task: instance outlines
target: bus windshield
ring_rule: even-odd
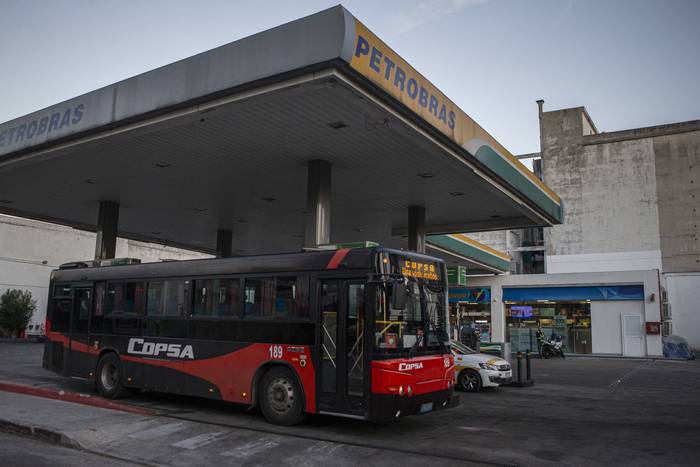
[[[378,288],[377,303],[374,332],[374,350],[377,355],[405,356],[440,353],[447,341],[447,334],[444,328],[444,319],[446,298],[444,285],[436,281],[430,281],[408,277],[407,282],[408,295],[405,309],[399,310],[392,308],[391,303],[392,286],[389,282]]]

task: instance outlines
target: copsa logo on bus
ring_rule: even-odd
[[[159,357],[162,352],[169,357],[194,359],[193,350],[192,345],[171,344],[163,343],[147,342],[140,338],[130,338],[128,346],[127,353],[135,355],[143,355]]]

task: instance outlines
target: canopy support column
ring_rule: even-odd
[[[313,160],[309,162],[308,170],[307,189],[307,213],[306,213],[304,246],[309,247],[317,247],[317,246],[330,243],[331,190],[331,174],[332,166],[329,162],[322,160]]]
[[[96,236],[95,256],[95,260],[112,259],[115,257],[117,237],[119,213],[119,203],[111,201],[100,201],[99,207]]]
[[[409,206],[408,211],[408,250],[420,253],[425,253],[426,249],[425,218],[425,208],[418,206]]]

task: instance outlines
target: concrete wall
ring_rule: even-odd
[[[515,275],[469,277],[467,283],[468,287],[491,287],[491,305],[493,336],[493,342],[502,342],[505,337],[505,309],[502,298],[502,288],[507,287],[543,287],[568,286],[625,285],[642,284],[644,288],[645,302],[634,301],[635,305],[619,305],[619,307],[602,305],[597,309],[596,314],[604,319],[601,325],[605,326],[615,321],[620,328],[620,312],[628,306],[637,306],[645,321],[656,322],[660,321],[659,283],[664,284],[657,270],[645,270],[643,271],[628,271],[584,273]],[[615,333],[606,329],[599,339],[595,336],[594,319],[592,315],[592,336],[595,353],[611,353],[622,354],[622,339],[619,331],[613,339]],[[646,355],[651,356],[662,356],[661,336],[646,336]],[[608,352],[615,344],[620,346],[620,352]],[[600,315],[607,310],[615,315]],[[624,302],[597,302],[601,303],[626,303]],[[651,294],[654,294],[654,301],[651,301]],[[608,341],[607,345],[602,343]]]
[[[664,272],[700,272],[700,129],[676,135],[654,137],[653,144],[656,161],[657,185],[659,209],[661,246]]]
[[[661,264],[655,260],[660,257],[659,217],[656,189],[656,171],[653,142],[649,139],[620,141],[608,144],[590,144],[585,138],[595,137],[584,108],[576,108],[542,113],[541,120],[543,171],[544,181],[563,198],[565,206],[564,224],[546,230],[547,272],[631,270],[661,268]],[[633,253],[627,256],[619,253]]]
[[[40,323],[44,321],[48,296],[48,284],[51,271],[63,263],[79,260],[88,260],[94,257],[95,241],[95,234],[58,225],[0,215],[0,294],[11,288],[29,290],[37,302],[37,309],[32,319],[32,323]],[[140,258],[143,262],[159,261],[163,259],[175,259],[179,260],[208,257],[208,255],[184,250],[119,238],[115,256]]]
[[[671,306],[672,324],[672,333],[684,337],[692,348],[700,351],[700,272],[695,273],[688,273],[666,274],[666,286],[668,293]]]

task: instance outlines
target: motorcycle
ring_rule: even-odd
[[[553,335],[549,341],[545,342],[542,348],[542,354],[544,358],[557,357],[565,358],[563,350],[563,343],[560,336]]]
[[[542,331],[538,329],[537,338],[540,349],[539,353],[542,358],[548,359],[552,357],[557,357],[565,358],[563,350],[563,343],[561,337],[554,334],[551,335],[550,339],[546,339]]]

